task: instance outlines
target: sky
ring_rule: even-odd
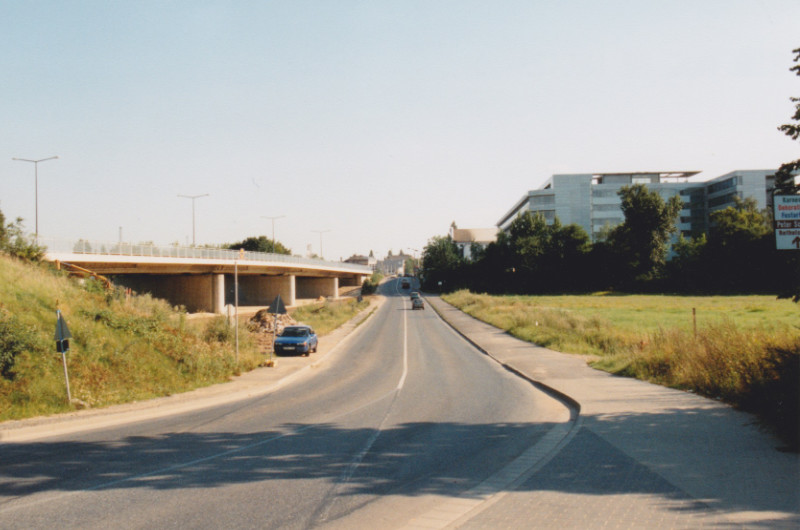
[[[706,180],[737,169],[768,169],[800,157],[800,145],[776,130],[793,116],[792,96],[800,96],[800,79],[789,70],[800,41],[800,4],[797,0],[537,1],[338,0],[230,1],[0,0],[0,209],[8,219],[23,218],[27,231],[34,232],[36,206],[34,164],[11,160],[60,157],[38,164],[39,234],[44,238],[191,244],[194,230],[197,245],[228,243],[259,235],[274,236],[297,255],[313,252],[334,261],[356,254],[419,253],[431,237],[447,234],[452,221],[462,228],[493,227],[518,199],[556,173],[647,171],[703,171],[695,180]],[[194,201],[178,196],[209,194]]]

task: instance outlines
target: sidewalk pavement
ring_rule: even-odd
[[[507,333],[471,317],[434,296],[425,297],[447,323],[485,353],[517,373],[560,394],[579,408],[578,420],[552,456],[524,484],[465,519],[464,528],[516,527],[525,517],[533,527],[575,528],[600,527],[664,528],[669,527],[739,527],[800,528],[800,455],[780,451],[781,442],[758,426],[756,418],[714,400],[628,378],[619,377],[588,367],[584,357],[556,352],[516,339]]]
[[[328,335],[320,337],[317,352],[308,356],[276,357],[275,367],[261,367],[235,377],[231,381],[165,397],[96,409],[88,409],[62,414],[0,423],[0,443],[24,442],[139,421],[144,421],[237,401],[270,393],[327,361],[328,355],[334,352],[338,345],[351,335],[363,321],[386,301],[383,296],[371,296],[370,305],[349,321]]]

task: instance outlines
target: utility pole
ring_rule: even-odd
[[[58,156],[53,156],[47,158],[35,160],[30,159],[18,158],[12,158],[12,160],[17,161],[22,161],[26,162],[33,163],[35,168],[35,237],[38,244],[39,229],[38,228],[38,163],[50,160],[58,159]]]
[[[187,198],[192,200],[192,247],[196,246],[195,231],[195,201],[197,198],[206,197],[210,195],[208,194],[196,195],[192,196],[188,195],[180,195],[179,193],[178,197]]]

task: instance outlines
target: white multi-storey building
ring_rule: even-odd
[[[577,224],[584,228],[595,242],[604,231],[624,222],[619,191],[622,187],[640,183],[657,192],[666,200],[674,196],[680,196],[683,202],[677,227],[686,237],[708,232],[709,213],[735,204],[735,197],[743,198],[754,197],[760,209],[771,207],[771,193],[774,186],[774,170],[738,170],[707,181],[689,182],[690,177],[697,175],[699,171],[574,174],[555,174],[539,189],[530,191],[517,202],[497,223],[499,230],[506,230],[513,220],[523,212],[528,211],[541,214],[548,223],[552,223],[556,216],[564,225]]]

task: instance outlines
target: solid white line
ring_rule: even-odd
[[[408,372],[408,336],[407,313],[404,302],[404,309],[403,314],[404,318],[403,325],[403,372],[400,380],[397,387],[398,391],[402,389],[404,385]]]

